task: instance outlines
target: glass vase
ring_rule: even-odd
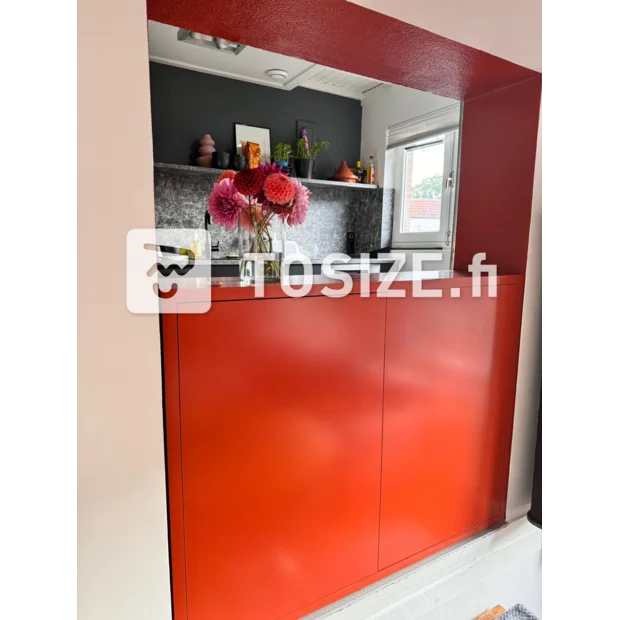
[[[240,217],[238,227],[238,237],[240,268],[240,278],[246,281],[255,281],[260,270],[265,281],[274,280],[280,280],[285,249],[285,227],[280,218],[273,214],[264,214],[260,207],[246,212]]]

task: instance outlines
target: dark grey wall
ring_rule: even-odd
[[[287,91],[150,62],[150,69],[154,160],[158,162],[180,164],[195,164],[198,140],[206,133],[210,133],[216,144],[216,149],[234,152],[234,122],[270,128],[272,149],[278,142],[292,143],[296,136],[297,120],[315,121],[318,139],[329,141],[330,147],[316,157],[314,178],[329,178],[344,159],[352,169],[360,156],[362,107],[360,101],[303,88]]]

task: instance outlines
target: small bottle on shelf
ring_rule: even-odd
[[[373,156],[370,156],[369,163],[366,168],[365,180],[363,181],[367,184],[374,184],[375,180],[375,171],[374,160]]]
[[[356,162],[355,175],[357,176],[358,182],[359,183],[363,183],[364,181],[365,174],[364,170],[361,165],[361,160],[360,160]]]

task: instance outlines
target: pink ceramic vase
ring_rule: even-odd
[[[205,134],[200,141],[199,154],[200,155],[197,159],[198,166],[205,167],[212,167],[213,152],[215,151],[215,142],[209,134]]]

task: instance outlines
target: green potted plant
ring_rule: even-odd
[[[293,154],[295,165],[296,174],[298,178],[312,178],[313,163],[318,153],[327,148],[330,144],[325,141],[313,143],[310,147],[308,140],[306,130],[302,128],[302,136],[295,143],[294,154]]]
[[[273,151],[273,159],[276,165],[279,166],[288,167],[289,163],[289,159],[291,155],[292,151],[291,145],[283,143],[278,143],[275,147]]]

